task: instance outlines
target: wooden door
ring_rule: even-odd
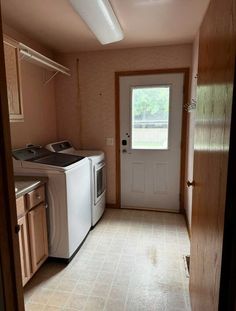
[[[221,267],[226,193],[229,141],[233,92],[235,52],[235,34],[234,27],[236,20],[232,10],[235,4],[235,0],[212,0],[210,4],[200,29],[199,50],[198,84],[194,151],[194,175],[195,185],[193,193],[193,205],[191,239],[190,284],[190,292],[193,311],[218,311]]]
[[[47,230],[46,217],[45,204],[43,203],[28,212],[29,231],[30,241],[31,258],[32,272],[34,273],[41,265],[46,259],[48,256],[48,247]]]
[[[19,242],[20,252],[21,266],[22,278],[22,282],[23,286],[27,283],[31,276],[30,257],[29,246],[28,235],[28,231],[27,216],[24,216],[19,219],[18,218],[19,231],[18,236],[19,234]]]
[[[128,208],[142,208],[172,211],[179,211],[180,195],[181,140],[183,97],[184,73],[169,73],[165,74],[124,76],[120,78],[120,135],[121,139],[120,143],[121,173],[121,207]]]
[[[1,301],[0,306],[4,305],[5,310],[23,311],[24,309],[23,290],[21,278],[21,271],[18,236],[16,233],[17,218],[16,213],[15,196],[13,170],[12,166],[11,147],[10,135],[9,116],[7,98],[7,92],[3,46],[2,24],[1,13],[0,13],[0,95],[0,137],[1,145],[0,168],[0,262],[1,278],[0,295]],[[1,3],[0,5],[0,10],[1,12]]]

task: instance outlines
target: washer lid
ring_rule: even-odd
[[[13,151],[13,156],[16,160],[25,161],[44,164],[47,165],[61,167],[66,167],[83,159],[84,159],[84,157],[77,155],[73,155],[61,153],[58,153],[52,152],[46,149],[39,146],[34,146],[34,147],[19,149]]]
[[[32,161],[32,160],[47,156],[53,153],[50,151],[40,146],[32,146],[32,147],[17,149],[12,151],[12,153],[13,157],[17,160],[26,161]]]
[[[32,161],[34,162],[49,165],[60,167],[66,167],[83,159],[84,159],[84,157],[72,155],[61,153],[53,153],[45,157],[34,160]]]
[[[69,154],[85,157],[87,157],[94,163],[98,163],[102,161],[104,161],[105,157],[104,152],[100,150],[85,150],[75,149],[72,145],[68,140],[65,140],[63,141],[51,143],[47,145],[46,146],[47,149],[53,152]]]

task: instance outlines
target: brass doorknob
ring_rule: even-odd
[[[187,181],[187,186],[190,187],[190,186],[194,187],[195,185],[195,181],[189,182],[191,181]]]

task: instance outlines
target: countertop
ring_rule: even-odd
[[[48,180],[48,178],[47,177],[37,176],[16,176],[14,177],[15,181],[15,192],[16,198],[18,198],[35,189],[39,186],[46,183]]]

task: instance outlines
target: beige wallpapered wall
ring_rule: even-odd
[[[115,138],[115,105],[114,72],[119,71],[136,70],[170,68],[191,67],[192,57],[192,44],[184,45],[160,47],[99,51],[97,52],[86,52],[75,54],[61,54],[56,57],[65,65],[70,67],[72,71],[72,76],[68,77],[58,76],[56,84],[57,120],[58,132],[59,139],[69,138],[78,148],[89,149],[101,149],[105,151],[107,163],[107,203],[115,203],[115,140],[113,146],[106,146],[106,138]],[[77,58],[79,61],[78,69],[79,75],[77,73]]]
[[[11,122],[10,126],[11,130],[11,140],[13,148],[21,148],[26,146],[26,144],[39,144],[44,145],[57,139],[56,117],[54,80],[45,85],[45,76],[50,77],[51,73],[34,64],[30,63],[23,59],[21,62],[21,71],[22,93],[24,120],[23,122]],[[16,40],[28,45],[47,56],[52,57],[52,53],[43,46],[38,43],[6,25],[3,25],[4,34],[5,34]]]

